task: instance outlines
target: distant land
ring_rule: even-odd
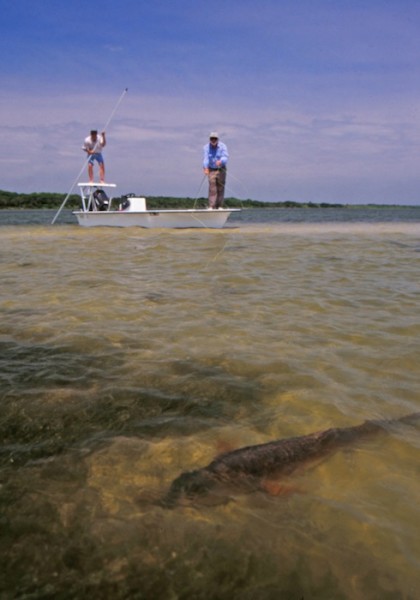
[[[0,209],[59,209],[67,194],[45,192],[24,194],[0,190]],[[233,198],[225,198],[225,207],[232,208],[353,208],[358,206],[369,207],[379,207],[402,206],[398,205],[365,204],[361,205],[318,202],[299,202],[293,201],[271,202],[248,199],[244,200]],[[158,196],[147,196],[147,205],[148,209],[181,208],[204,208],[208,206],[207,198],[202,197],[194,199],[187,197],[183,198]],[[66,208],[71,209],[81,208],[81,200],[79,194],[71,194],[67,200]],[[120,198],[114,198],[117,203]],[[125,196],[120,197],[122,201]]]

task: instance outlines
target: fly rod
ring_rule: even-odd
[[[71,187],[62,204],[52,220],[51,224],[54,224],[58,217],[68,200],[76,184],[79,180],[82,174],[85,169],[90,157],[88,156],[76,178]],[[112,119],[123,99],[129,88],[125,88],[114,107],[102,131],[106,131]],[[94,152],[99,141],[99,137],[93,150]]]

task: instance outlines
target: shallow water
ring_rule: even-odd
[[[279,497],[231,492],[231,501],[222,505],[195,505],[166,510],[155,504],[180,472],[206,465],[219,451],[333,427],[354,425],[371,418],[390,418],[420,410],[418,358],[420,354],[419,292],[420,226],[418,219],[319,219],[270,219],[245,212],[222,231],[85,229],[69,224],[52,227],[46,224],[5,225],[0,231],[0,291],[1,481],[1,598],[172,598],[269,599],[274,598],[415,599],[420,585],[420,425],[392,427],[388,434],[360,443],[291,478],[296,492]],[[39,220],[49,211],[38,211]]]

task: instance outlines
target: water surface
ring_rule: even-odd
[[[21,211],[21,224],[5,224],[0,231],[0,364],[1,598],[168,598],[269,599],[273,598],[413,599],[418,597],[420,564],[420,426],[392,427],[389,434],[361,443],[293,476],[295,492],[278,498],[260,493],[242,495],[233,491],[228,504],[184,506],[168,511],[155,504],[179,472],[203,466],[223,450],[338,426],[354,425],[371,418],[390,418],[420,410],[418,360],[420,353],[419,295],[420,227],[417,209],[410,215],[396,211],[392,217],[332,219],[328,216],[286,219],[283,211],[244,212],[219,231],[192,230],[84,229],[72,224],[70,212],[61,225],[48,226],[54,211]]]

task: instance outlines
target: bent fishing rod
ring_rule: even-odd
[[[54,224],[58,217],[68,200],[75,186],[79,180],[82,174],[85,169],[90,158],[89,154],[83,165],[66,196],[62,204],[52,220],[51,224]],[[111,112],[109,117],[102,131],[106,131],[112,119],[123,99],[125,95],[128,91],[128,88],[125,88]],[[93,153],[99,143],[99,137],[93,149]]]

